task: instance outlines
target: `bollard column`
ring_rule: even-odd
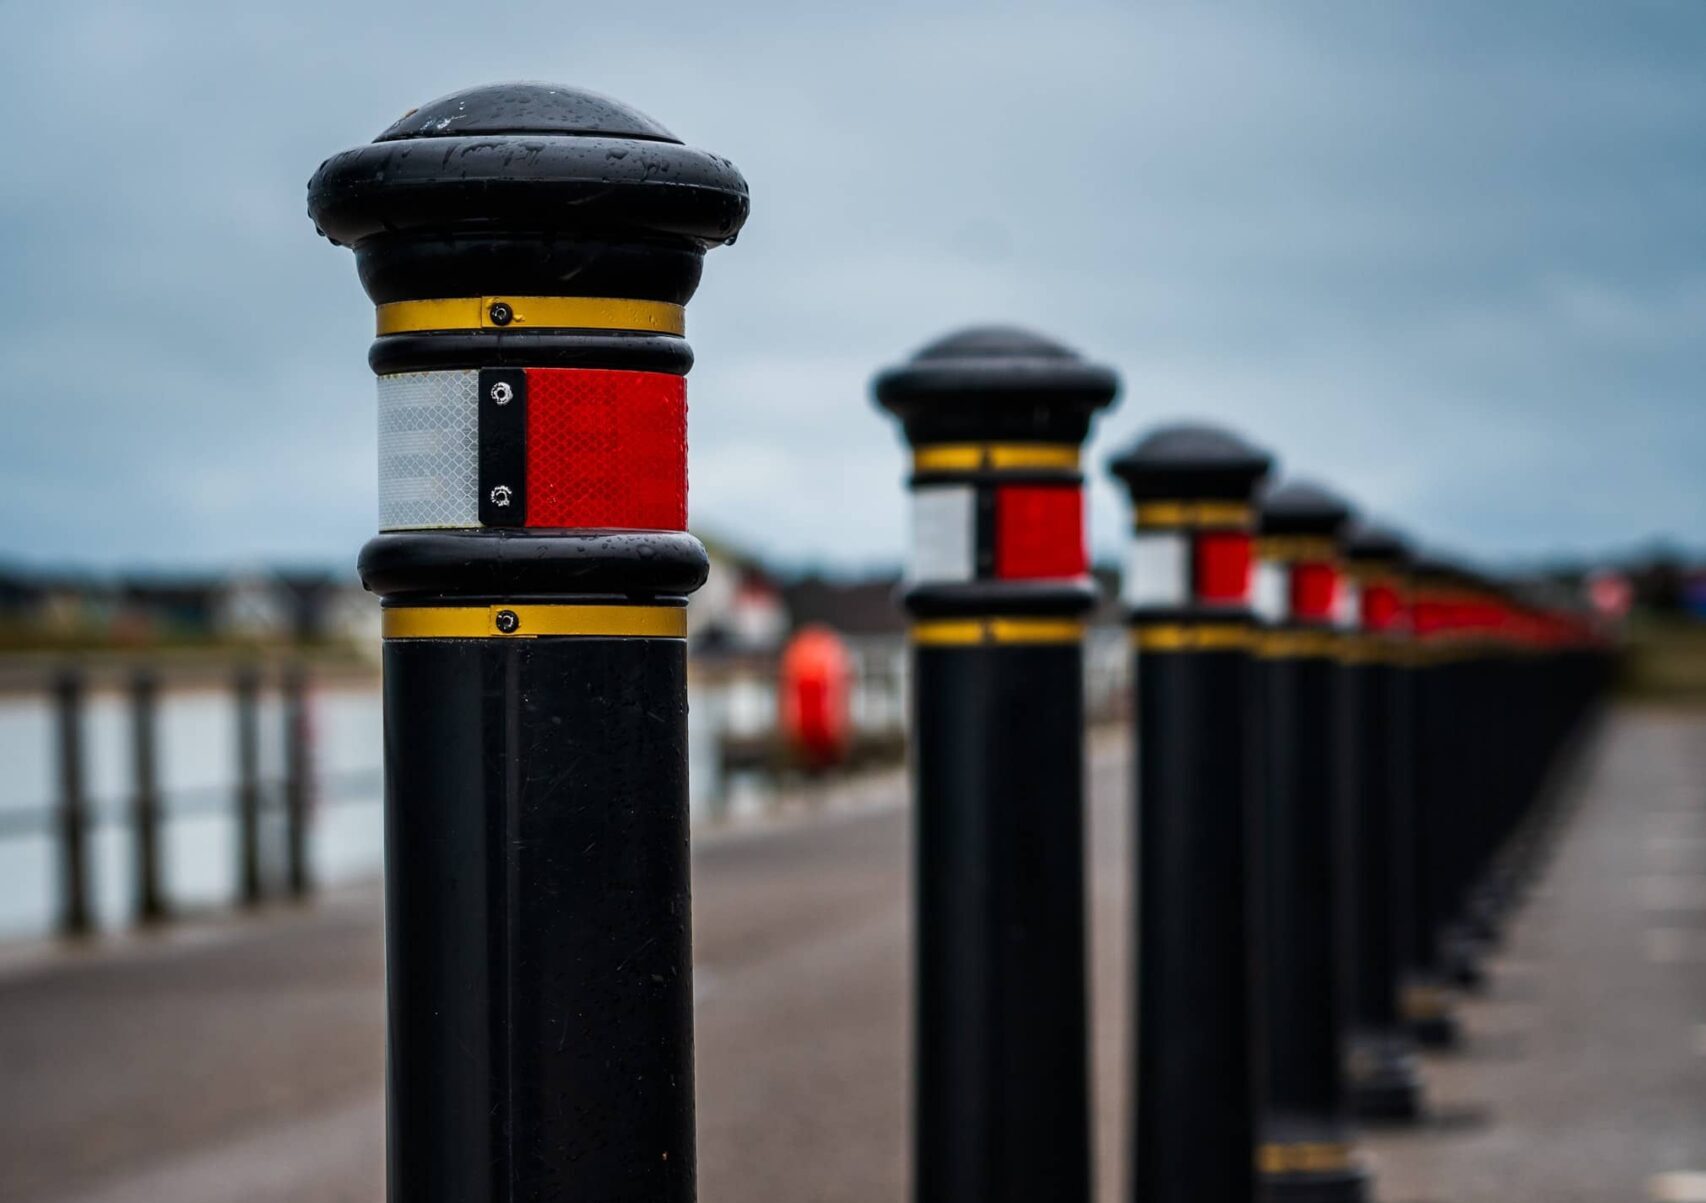
[[[60,897],[58,924],[61,935],[77,937],[89,934],[94,924],[90,895],[88,856],[88,833],[91,821],[84,765],[84,723],[85,682],[81,669],[67,668],[59,673],[53,684],[59,802],[57,811],[60,869],[59,879]]]
[[[306,669],[298,662],[285,667],[281,681],[284,762],[284,804],[286,831],[286,887],[291,897],[301,899],[308,895],[312,887],[308,839],[309,806],[312,776],[310,716],[308,706],[308,686]]]
[[[1408,549],[1394,533],[1367,525],[1354,528],[1345,542],[1346,611],[1351,625],[1343,655],[1342,718],[1349,757],[1348,782],[1353,873],[1351,887],[1352,1034],[1349,1063],[1352,1109],[1360,1117],[1385,1121],[1414,1120],[1422,1111],[1422,1088],[1413,1039],[1403,1017],[1404,947],[1413,899],[1411,723],[1410,679],[1404,660],[1409,652],[1405,568]]]
[[[923,1203],[1087,1203],[1091,1195],[1083,822],[1083,619],[1097,599],[1086,556],[1080,450],[1094,412],[1113,401],[1117,377],[1050,340],[1013,328],[977,328],[945,337],[875,380],[877,402],[899,419],[911,451],[912,556],[903,601],[912,621],[913,690],[912,767],[915,802],[916,990],[913,1197]]]
[[[1269,1200],[1362,1200],[1366,1195],[1366,1174],[1353,1154],[1344,1068],[1349,998],[1347,908],[1350,868],[1338,664],[1343,599],[1338,539],[1350,515],[1347,506],[1318,486],[1295,482],[1267,490],[1260,503],[1256,602],[1268,628],[1260,635],[1265,783],[1261,901],[1264,988],[1265,1114],[1258,1161]]]
[[[259,674],[253,666],[244,665],[237,670],[232,681],[237,776],[236,811],[239,898],[245,906],[256,906],[262,901],[264,890],[261,859],[261,809],[259,709]]]
[[[388,1194],[399,1203],[486,1203],[554,1199],[685,1203],[695,1197],[684,604],[709,570],[704,547],[686,531],[686,310],[708,248],[734,240],[749,210],[745,182],[729,161],[685,145],[660,124],[619,102],[574,88],[511,83],[459,92],[411,110],[371,143],[329,158],[309,182],[309,212],[328,239],[351,248],[378,321],[369,361],[379,380],[379,532],[359,558],[364,585],[383,598],[388,1032]]]
[[[1128,1197],[1140,1203],[1196,1203],[1209,1199],[1246,1203],[1257,1196],[1254,1160],[1258,1095],[1253,1002],[1255,957],[1251,889],[1254,843],[1250,653],[1253,632],[1250,605],[1254,489],[1270,469],[1271,460],[1233,435],[1211,427],[1181,425],[1156,430],[1110,463],[1131,492],[1136,526],[1122,586],[1134,652],[1136,773],[1134,802],[1135,918],[1133,1106]]]
[[[1412,653],[1411,657],[1413,822],[1412,907],[1406,943],[1407,971],[1403,997],[1404,1015],[1419,1044],[1433,1049],[1456,1046],[1462,1034],[1447,978],[1441,967],[1441,931],[1450,906],[1448,885],[1451,843],[1451,818],[1456,814],[1463,755],[1454,738],[1459,707],[1457,665],[1459,641],[1453,629],[1454,595],[1460,576],[1452,564],[1433,556],[1419,556],[1411,564]]]
[[[166,911],[160,876],[160,835],[161,805],[158,777],[158,678],[152,670],[144,668],[136,671],[130,682],[132,764],[134,788],[132,811],[135,887],[134,912],[138,923],[152,923],[164,918]]]

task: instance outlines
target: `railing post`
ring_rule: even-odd
[[[688,1203],[695,1195],[686,723],[686,597],[706,579],[706,550],[686,531],[685,305],[697,286],[705,250],[734,239],[748,212],[747,184],[728,160],[685,146],[655,121],[614,100],[572,88],[511,84],[465,90],[415,108],[371,143],[329,158],[309,182],[309,211],[325,236],[352,249],[378,321],[368,362],[378,376],[380,533],[361,552],[362,581],[383,599],[388,1029],[388,1197],[399,1202],[564,1199]]]
[[[1266,733],[1263,884],[1264,1018],[1266,1116],[1257,1158],[1268,1200],[1359,1201],[1367,1195],[1367,1176],[1353,1152],[1344,1064],[1349,1000],[1347,898],[1350,876],[1340,703],[1340,533],[1350,515],[1345,505],[1317,486],[1292,483],[1266,491],[1259,510],[1257,607],[1268,626],[1259,637]]]
[[[167,908],[162,888],[160,846],[161,799],[159,790],[157,712],[159,681],[153,670],[145,667],[137,670],[130,681],[133,786],[132,817],[135,884],[135,918],[145,925],[165,918]]]
[[[291,898],[304,899],[312,888],[311,866],[309,862],[308,825],[312,786],[312,733],[306,668],[294,662],[285,667],[281,680],[281,705],[284,741],[284,803],[286,830],[286,885]]]
[[[258,705],[259,674],[253,665],[242,665],[235,671],[232,681],[237,780],[235,792],[239,899],[244,906],[256,906],[262,901],[264,889],[261,860],[261,797]]]
[[[83,728],[85,680],[80,668],[66,667],[55,677],[54,685],[59,801],[57,817],[60,860],[60,896],[58,925],[61,935],[76,937],[90,933],[93,927],[88,860],[88,836],[90,817],[85,778]]]
[[[1131,491],[1135,522],[1123,588],[1134,658],[1136,777],[1134,824],[1136,953],[1134,988],[1135,1045],[1129,1198],[1141,1203],[1249,1202],[1257,1197],[1254,1160],[1257,1112],[1252,920],[1256,809],[1253,805],[1250,588],[1254,489],[1270,469],[1270,457],[1222,430],[1198,425],[1156,430],[1110,465]]]
[[[1086,558],[1080,449],[1095,411],[1113,401],[1115,374],[1036,334],[1008,328],[978,328],[945,337],[875,380],[876,401],[899,419],[912,453],[913,548],[904,604],[912,620],[916,899],[915,1151],[913,1197],[921,1203],[1087,1203],[1091,1193],[1083,845],[1083,618],[1097,600]]]
[[[1345,542],[1348,631],[1344,656],[1343,719],[1348,748],[1353,873],[1350,903],[1353,987],[1352,1038],[1349,1061],[1352,1108],[1360,1117],[1390,1121],[1416,1119],[1422,1110],[1422,1083],[1417,1069],[1414,1042],[1403,1016],[1404,948],[1413,902],[1413,780],[1406,572],[1408,552],[1403,540],[1387,530],[1367,525],[1356,527]]]

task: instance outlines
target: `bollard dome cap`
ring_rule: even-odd
[[[1338,538],[1352,515],[1348,504],[1323,486],[1310,481],[1288,479],[1265,489],[1258,501],[1258,528],[1262,535],[1321,535]]]
[[[907,438],[914,446],[955,441],[1032,440],[1079,443],[1087,436],[1092,413],[1112,403],[1120,384],[1113,369],[1089,362],[1066,346],[1023,328],[992,325],[964,329],[931,342],[906,362],[879,373],[872,386],[877,403],[900,418]]]
[[[537,295],[601,295],[612,291],[593,273],[598,292],[581,292],[584,263],[563,259],[556,242],[589,240],[601,245],[602,257],[620,259],[627,275],[656,276],[652,289],[675,294],[657,298],[684,301],[698,281],[697,260],[707,248],[734,240],[750,211],[746,181],[728,159],[685,145],[663,125],[624,103],[587,90],[545,83],[521,82],[483,86],[452,93],[411,110],[367,144],[337,154],[323,162],[308,184],[308,210],[318,230],[333,242],[356,249],[364,281],[376,301],[410,294],[412,279],[485,274],[465,285],[469,292],[527,291]],[[670,248],[693,263],[668,265]],[[546,264],[526,277],[528,256]]]
[[[1109,470],[1126,483],[1134,501],[1213,499],[1247,501],[1260,481],[1272,470],[1272,457],[1227,430],[1207,424],[1181,423],[1155,429],[1109,461]]]
[[[1370,522],[1359,521],[1353,524],[1344,539],[1344,550],[1347,558],[1356,561],[1401,564],[1410,560],[1410,549],[1403,537],[1391,528]]]
[[[1465,562],[1449,553],[1434,547],[1424,547],[1413,554],[1410,561],[1411,575],[1420,582],[1437,587],[1450,587],[1468,585],[1475,576]]]

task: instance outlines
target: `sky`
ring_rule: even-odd
[[[1108,3],[612,4],[254,3],[0,3],[0,108],[7,132],[0,183],[0,561],[141,568],[348,562],[376,524],[373,384],[365,360],[373,319],[348,252],[317,238],[305,212],[305,182],[323,157],[371,138],[408,108],[463,86],[508,79],[554,80],[615,95],[740,166],[752,186],[752,218],[735,246],[713,251],[689,315],[692,524],[705,533],[791,565],[850,569],[899,561],[905,541],[904,460],[895,429],[869,401],[870,376],[954,327],[992,321],[1029,325],[1119,370],[1125,390],[1090,444],[1093,547],[1118,549],[1125,509],[1102,469],[1109,454],[1157,423],[1185,418],[1223,422],[1423,541],[1490,559],[1625,547],[1659,537],[1706,544],[1706,3],[1439,0],[1425,5]]]

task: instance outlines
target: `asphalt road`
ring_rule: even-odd
[[[76,954],[15,950],[0,956],[0,1198],[10,1203],[324,1203],[381,1199],[383,1022],[381,937],[376,893],[369,888],[256,919],[182,926],[165,935]],[[1690,1179],[1651,1176],[1706,1167],[1706,717],[1628,712],[1616,719],[1584,776],[1575,814],[1542,889],[1513,931],[1488,996],[1465,1009],[1473,1037],[1464,1052],[1427,1063],[1439,1115],[1419,1130],[1375,1135],[1368,1147],[1387,1203],[1667,1198],[1689,1199]],[[708,832],[696,845],[695,922],[701,1199],[871,1202],[905,1198],[908,933],[906,827],[898,775],[848,784],[757,829]],[[1118,1199],[1124,1063],[1126,765],[1115,740],[1092,754],[1093,942],[1101,1197]]]

